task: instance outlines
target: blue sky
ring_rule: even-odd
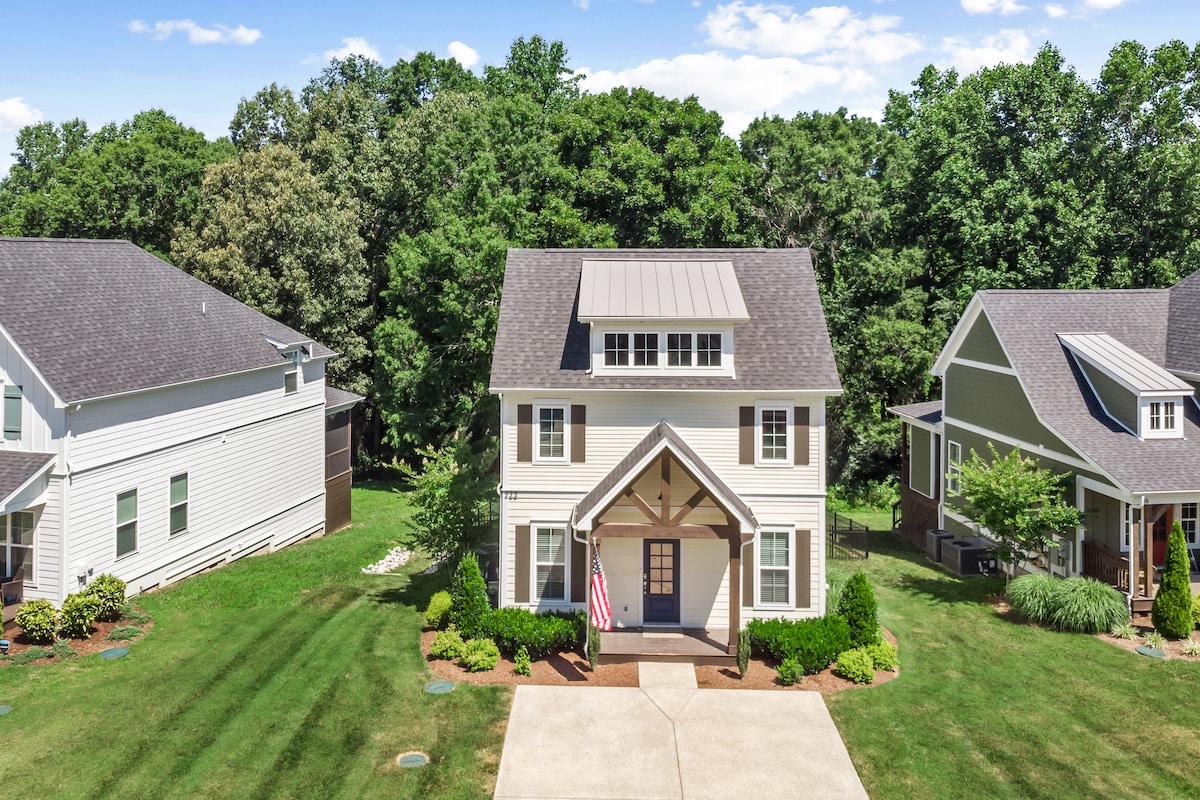
[[[832,0],[828,4],[705,0],[539,0],[527,2],[315,2],[76,2],[61,4],[0,2],[0,175],[7,171],[16,130],[33,122],[83,118],[92,127],[126,120],[139,111],[158,107],[212,138],[223,135],[240,99],[273,82],[300,90],[334,54],[366,53],[387,65],[423,50],[454,57],[479,74],[484,65],[502,63],[514,38],[536,34],[565,42],[573,68],[589,73],[584,88],[599,92],[617,85],[641,85],[674,98],[696,93],[703,104],[722,113],[728,134],[736,136],[756,115],[845,108],[877,117],[890,89],[906,89],[927,63],[969,72],[987,64],[1030,60],[1042,43],[1052,41],[1084,78],[1094,79],[1114,44],[1133,38],[1151,47],[1181,36],[1192,45],[1200,34],[1200,4],[1192,0]]]

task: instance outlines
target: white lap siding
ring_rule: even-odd
[[[681,543],[680,579],[681,601],[681,623],[684,627],[697,628],[718,628],[727,629],[729,625],[728,579],[729,575],[729,544],[724,540],[685,539]]]

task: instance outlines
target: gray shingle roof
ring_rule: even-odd
[[[34,476],[49,465],[56,456],[50,454],[20,451],[0,450],[0,507],[4,504],[9,498]]]
[[[0,326],[4,327],[62,399],[69,403],[230,374],[284,363],[281,356],[265,337],[291,343],[308,338],[248,307],[126,241],[0,238]],[[317,344],[315,357],[333,355],[329,349]]]
[[[337,408],[342,408],[352,406],[364,400],[364,397],[355,393],[326,386],[325,389],[325,403],[326,409]]]
[[[666,421],[659,421],[651,431],[577,504],[572,521],[573,525],[583,517],[595,511],[598,504],[615,489],[631,482],[639,477],[630,473],[643,459],[662,443],[677,456],[687,461],[716,492],[719,496],[719,501],[751,523],[756,524],[753,512],[745,503],[694,451]]]
[[[1200,375],[1200,270],[1183,279],[1169,290],[1169,325],[1165,366],[1169,369]]]
[[[1169,290],[994,290],[979,292],[983,308],[1009,356],[1030,401],[1040,418],[1073,447],[1087,456],[1133,493],[1157,491],[1200,491],[1200,415],[1191,401],[1184,402],[1184,439],[1139,440],[1109,418],[1056,334],[1065,331],[1105,332],[1158,365],[1166,364],[1168,341],[1168,306],[1173,299]]]
[[[823,391],[838,393],[841,387],[807,249],[602,250],[512,250],[508,254],[491,377],[491,389],[678,389]],[[751,320],[733,325],[736,377],[668,375],[638,376],[599,376],[588,374],[589,360],[588,326],[576,319],[582,260],[599,258],[710,261],[731,261]]]
[[[898,416],[933,425],[941,424],[943,412],[943,401],[937,400],[913,404],[888,407],[888,411]]]

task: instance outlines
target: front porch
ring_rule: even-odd
[[[1090,577],[1112,586],[1126,595],[1130,595],[1131,563],[1127,556],[1108,547],[1103,542],[1085,538],[1082,543],[1083,564],[1080,574],[1084,577]],[[1148,613],[1151,609],[1158,586],[1161,582],[1161,568],[1145,558],[1145,550],[1139,553],[1135,594],[1131,595],[1131,612],[1136,613]],[[1190,583],[1193,596],[1200,593],[1200,570],[1195,550],[1189,550],[1191,562]]]
[[[736,655],[728,653],[729,630],[722,628],[618,628],[611,631],[601,631],[601,650],[599,660],[600,664],[612,664],[649,661],[660,662],[679,662],[703,665],[728,666],[736,665]]]

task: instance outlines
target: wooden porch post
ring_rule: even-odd
[[[739,532],[733,532],[729,540],[730,552],[729,609],[729,634],[728,653],[736,656],[740,626],[741,589],[740,585],[741,571],[741,536]]]
[[[1130,575],[1131,596],[1136,598],[1139,593],[1140,548],[1142,520],[1143,516],[1142,509],[1134,507],[1132,511],[1132,516],[1130,536]]]

